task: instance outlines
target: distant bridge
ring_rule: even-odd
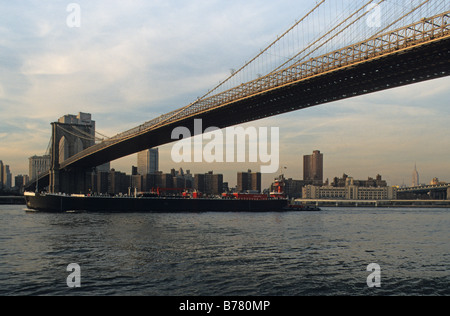
[[[409,198],[413,196],[419,197],[423,196],[427,196],[433,199],[442,199],[440,200],[450,199],[450,184],[446,184],[432,185],[426,185],[411,187],[404,188],[400,188],[396,191],[399,197]]]

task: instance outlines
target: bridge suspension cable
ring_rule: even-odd
[[[312,9],[292,26],[274,41],[265,48],[261,50],[258,54],[236,71],[233,71],[232,74],[218,85],[206,93],[203,97],[199,98],[200,101],[209,95],[210,95],[219,88],[239,73],[265,53],[272,47],[282,39],[290,32],[294,29],[301,23],[326,1],[327,0],[321,0],[320,2],[316,4],[316,6]]]
[[[95,141],[97,138],[81,130],[74,126],[71,127],[76,130],[79,134],[77,134],[59,125],[57,127],[69,134],[78,138],[85,139],[83,140]]]
[[[348,17],[341,22],[336,26],[327,32],[309,45],[304,49],[295,55],[287,61],[283,63],[271,72],[274,73],[281,69],[285,67],[303,53],[310,48],[311,48],[322,40],[330,34],[331,34],[363,10],[369,5],[372,4],[373,0],[370,0],[361,7],[356,11],[354,12]],[[366,12],[360,16],[341,30],[337,32],[332,36],[324,42],[309,52],[307,55],[303,56],[302,60],[296,62],[301,62],[305,58],[309,56],[331,40],[336,37],[343,32],[349,27],[367,15],[370,11],[366,9]],[[375,5],[379,5],[386,0],[382,0]]]

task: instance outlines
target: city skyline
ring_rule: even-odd
[[[138,2],[133,4],[115,2],[106,6],[79,0],[82,11],[81,28],[69,28],[66,24],[66,3],[40,5],[29,1],[0,3],[2,15],[0,22],[0,110],[2,121],[0,128],[0,159],[10,166],[12,175],[27,174],[29,157],[44,154],[51,134],[50,123],[69,113],[87,112],[92,114],[98,131],[110,136],[136,126],[159,115],[190,103],[228,75],[230,69],[239,67],[307,11],[315,1],[283,1],[275,3],[267,1],[226,2],[210,1],[206,7],[202,1],[153,3]],[[385,177],[390,185],[410,184],[412,171],[416,162],[422,183],[427,183],[435,177],[450,182],[450,156],[449,123],[450,78],[449,77],[326,104],[250,123],[245,126],[280,126],[280,171],[290,178],[302,179],[302,157],[319,148],[325,155],[324,180],[347,173],[359,179],[378,173]],[[180,167],[200,173],[213,170],[224,174],[224,180],[234,183],[237,170],[258,170],[259,166],[252,164],[176,164],[168,159],[160,159],[160,169],[167,170]],[[111,163],[112,168],[128,172],[137,159],[135,155]],[[170,157],[171,144],[160,147],[160,157]],[[263,175],[263,187],[267,186],[278,174]]]
[[[126,170],[117,170],[113,167],[109,170],[100,167],[96,170],[108,173],[114,171],[129,175],[134,175],[134,170],[139,175],[143,175],[168,172],[155,166],[159,165],[159,148],[155,148],[141,152],[137,154],[137,166],[132,165],[127,166]],[[279,173],[275,174],[264,175],[259,172],[252,173],[249,168],[247,172],[237,169],[223,174],[223,182],[229,183],[229,187],[239,189],[242,185],[242,180],[239,178],[247,174],[258,177],[259,186],[252,189],[257,189],[261,190],[270,188],[275,180],[281,175],[285,176],[286,167],[281,167]],[[3,179],[7,166],[10,177],[25,176],[29,180],[33,178],[30,174],[37,174],[35,163],[42,165],[41,160],[48,156],[36,157],[38,156],[29,157],[29,174],[14,174],[9,171],[9,165],[5,165],[0,159],[0,179]],[[384,180],[383,181],[387,186],[410,187],[425,185],[436,185],[439,183],[448,183],[445,181],[439,181],[439,177],[434,177],[432,180],[423,182],[419,181],[419,173],[417,169],[417,163],[415,163],[411,179],[413,184],[408,184],[404,181],[400,184],[391,184]],[[305,173],[306,168],[311,168],[311,160],[318,159],[319,165],[315,167],[321,175],[323,171],[324,154],[319,150],[315,150],[312,155],[303,155],[303,164],[302,168]],[[302,178],[293,178],[289,176],[284,177],[297,181],[310,181],[316,185],[327,185],[337,179],[342,174],[344,178],[349,176],[345,172],[321,180],[317,178],[315,180],[304,173]],[[6,178],[0,182],[0,189],[8,189],[5,184]],[[180,171],[184,168],[174,164],[169,170],[173,171],[178,166]],[[209,170],[203,174],[215,172],[221,173],[221,170]],[[150,159],[150,163],[141,161],[143,157]],[[10,189],[18,186],[10,181]],[[382,176],[378,173],[376,178],[381,181]],[[45,170],[41,166],[38,172],[45,172]],[[193,174],[202,174],[194,170]],[[373,180],[372,176],[368,175],[369,180]],[[140,157],[139,154],[146,154]],[[350,179],[355,179],[351,175]],[[187,169],[189,173],[191,169]],[[132,172],[128,173],[129,169]]]

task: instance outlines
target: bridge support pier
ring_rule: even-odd
[[[91,188],[92,190],[92,179],[91,181],[92,169],[79,169],[70,171],[60,170],[50,170],[50,184],[49,188],[51,193],[80,194],[84,194],[88,193]]]
[[[90,169],[73,169],[75,170],[60,171],[59,175],[60,187],[60,191],[67,194],[83,194],[88,193],[90,186],[91,181],[90,181],[92,170]]]
[[[50,193],[57,193],[61,192],[60,187],[60,173],[59,168],[53,168],[50,170],[49,179],[49,189]]]
[[[450,187],[448,188],[447,189],[447,200],[450,200]]]

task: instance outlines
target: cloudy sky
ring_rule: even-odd
[[[230,68],[238,68],[288,28],[314,5],[314,0],[192,0],[76,1],[81,9],[80,27],[71,28],[67,24],[69,1],[1,1],[0,7],[0,160],[10,165],[13,175],[28,173],[28,156],[44,154],[51,136],[50,123],[65,114],[92,113],[98,131],[111,136],[134,127],[162,114],[187,105],[229,75]],[[444,78],[378,93],[340,101],[256,122],[252,126],[280,126],[280,159],[287,177],[302,179],[302,156],[317,149],[324,153],[325,178],[332,178],[346,173],[361,180],[380,173],[391,184],[411,184],[414,164],[418,167],[422,182],[427,183],[434,177],[450,183],[450,78]],[[174,164],[170,157],[171,145],[161,147],[160,169],[166,172],[179,167],[198,173],[213,170],[224,175],[231,185],[236,185],[236,171],[260,169],[258,165],[244,164],[211,165],[207,164]],[[129,173],[136,160],[134,155],[112,163],[116,169]],[[275,175],[265,175],[263,184],[268,185]]]

